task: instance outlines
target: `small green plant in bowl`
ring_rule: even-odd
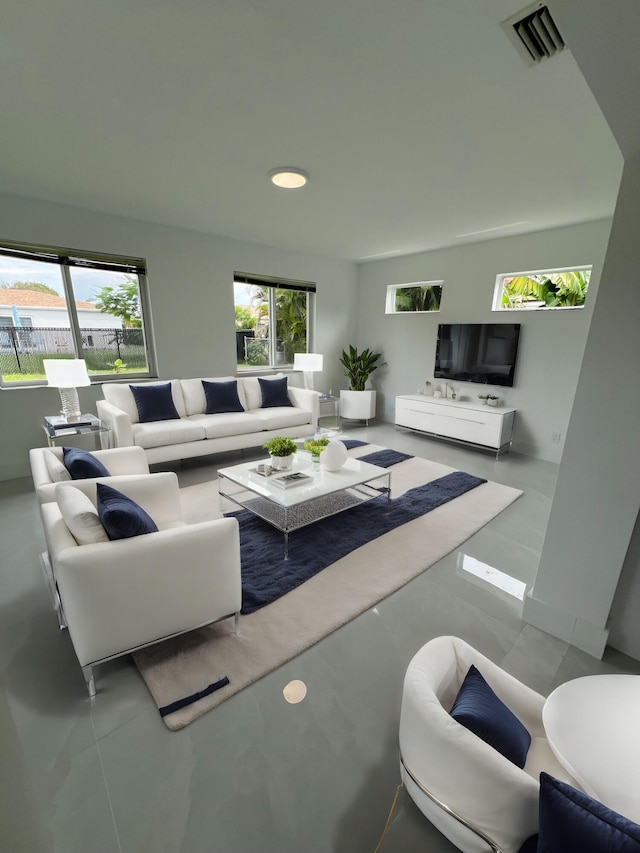
[[[478,395],[478,399],[482,400],[484,404],[492,405],[496,406],[500,399],[499,396],[491,394]]]
[[[290,437],[276,436],[264,443],[263,447],[271,456],[280,458],[289,456],[297,452],[297,445]]]
[[[303,446],[305,450],[311,453],[314,460],[318,461],[320,457],[320,453],[324,450],[329,443],[329,439],[325,437],[314,439],[305,441]]]

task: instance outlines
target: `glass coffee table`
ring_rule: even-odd
[[[288,537],[291,532],[384,494],[391,499],[391,471],[350,457],[338,471],[328,471],[319,463],[312,463],[310,454],[298,452],[292,470],[263,475],[258,469],[262,463],[256,461],[219,469],[219,492],[222,497],[260,517],[284,534],[284,558],[288,560]],[[293,473],[294,483],[284,488],[278,481]]]

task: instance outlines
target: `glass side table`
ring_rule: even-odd
[[[92,414],[84,414],[76,421],[67,421],[64,417],[51,415],[45,416],[42,424],[49,448],[69,444],[75,446],[79,444],[84,444],[84,439],[76,440],[81,436],[92,436],[93,449],[106,449],[110,448],[111,431],[98,417]]]
[[[340,431],[341,427],[340,406],[340,397],[332,394],[326,394],[322,393],[319,399],[320,413],[320,417],[326,417],[323,413],[323,407],[326,409],[331,407],[331,411],[332,421],[330,426],[323,425],[323,429],[334,431]]]

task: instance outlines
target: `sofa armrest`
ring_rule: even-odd
[[[114,447],[133,446],[134,442],[131,420],[128,414],[111,403],[105,400],[96,400],[96,408],[98,416],[111,431],[111,442]]]
[[[312,417],[312,421],[315,429],[319,415],[319,401],[321,394],[319,392],[294,386],[288,386],[289,396],[294,405],[300,408],[308,410]]]
[[[241,606],[241,585],[239,531],[237,519],[225,518],[170,529],[127,539],[70,548],[58,554],[56,578],[72,641],[80,663],[84,666],[238,612]]]

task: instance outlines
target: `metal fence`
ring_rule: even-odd
[[[44,376],[43,358],[74,357],[74,346],[71,328],[31,327],[2,326],[0,330],[0,370],[3,376],[18,374]],[[104,373],[114,372],[114,362],[119,358],[128,369],[143,371],[148,369],[142,329],[82,329],[82,356],[85,360],[89,371]]]

